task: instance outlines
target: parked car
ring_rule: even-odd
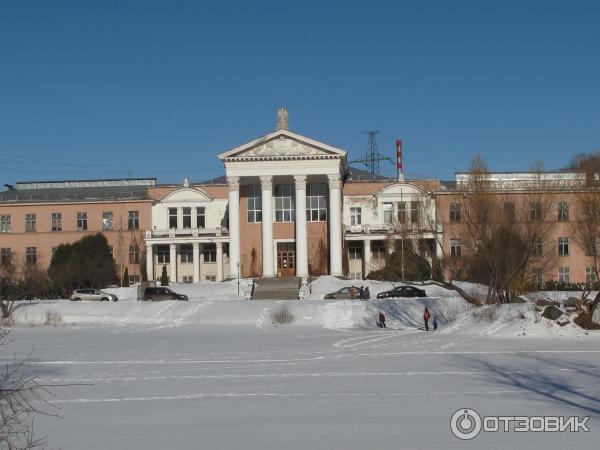
[[[426,297],[426,293],[424,290],[417,288],[413,286],[399,286],[390,290],[381,292],[376,295],[378,299],[384,298],[411,297]]]
[[[188,296],[181,294],[179,294],[165,287],[147,287],[144,291],[143,299],[146,301],[151,301],[174,300],[181,300],[186,301],[188,300]]]
[[[358,287],[354,286],[344,287],[337,291],[331,293],[325,294],[324,299],[360,299],[360,291]]]
[[[70,298],[71,301],[118,301],[118,297],[116,295],[104,292],[100,290],[94,289],[76,289]]]

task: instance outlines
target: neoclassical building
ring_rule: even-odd
[[[164,269],[172,282],[187,283],[241,277],[306,277],[326,274],[361,279],[385,265],[386,255],[398,240],[411,240],[426,259],[460,257],[462,241],[457,224],[463,219],[457,206],[467,174],[459,173],[451,183],[434,180],[405,180],[401,173],[395,178],[373,176],[348,166],[347,151],[288,130],[287,111],[279,110],[276,131],[217,155],[224,165],[225,176],[203,183],[157,184],[155,179],[38,181],[18,183],[0,194],[0,263],[15,257],[27,264],[49,265],[53,251],[60,243],[76,241],[86,234],[100,232],[106,235],[121,275],[127,267],[131,282],[139,281],[144,270],[150,279],[158,279]],[[572,234],[572,222],[577,213],[577,196],[585,190],[585,175],[561,172],[543,174],[554,186],[549,194],[556,210],[553,236],[545,243],[544,252],[556,256],[552,263],[532,274],[532,280],[587,281],[592,275],[588,254],[577,246]],[[536,177],[530,173],[494,173],[489,175],[498,194],[506,198],[506,203],[527,203],[528,193],[536,190]]]

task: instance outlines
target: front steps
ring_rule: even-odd
[[[299,291],[302,279],[298,277],[280,278],[274,278],[258,278],[254,279],[254,286],[252,298],[254,300],[297,300],[299,297]]]

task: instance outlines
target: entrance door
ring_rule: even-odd
[[[283,243],[277,243],[277,273],[279,277],[290,277],[295,276],[295,242],[285,242]]]

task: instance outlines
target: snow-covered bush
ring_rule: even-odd
[[[293,313],[287,303],[279,303],[271,312],[270,316],[273,324],[288,324],[292,323],[297,319]]]
[[[474,308],[472,314],[474,319],[477,321],[495,322],[498,318],[498,305],[489,305],[485,306]]]
[[[56,326],[62,323],[62,316],[57,312],[53,310],[49,309],[45,311],[45,320],[44,325]]]

